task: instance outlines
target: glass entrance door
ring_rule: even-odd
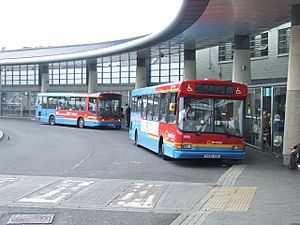
[[[275,154],[282,154],[283,143],[284,131],[285,108],[286,100],[286,87],[274,87],[273,90],[273,111],[272,116],[273,120],[272,127],[272,149]]]
[[[246,142],[250,144],[258,147],[261,148],[262,144],[261,120],[261,88],[250,88],[249,91],[247,102],[246,111],[246,129],[245,136]]]
[[[272,127],[271,123],[272,119],[272,88],[270,87],[263,87],[262,108],[262,150],[265,151],[270,151],[272,150],[272,146],[271,141],[272,143],[271,131]]]

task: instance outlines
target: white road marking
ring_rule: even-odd
[[[145,208],[153,208],[160,197],[162,193],[166,187],[165,185],[158,185],[146,183],[134,183],[128,187],[118,198],[113,201],[110,205],[114,206],[123,207]]]
[[[91,181],[86,181],[68,180],[64,180],[51,185],[46,187],[38,191],[33,193],[26,197],[20,199],[16,202],[29,203],[59,203],[64,199],[72,195],[90,185],[95,182]]]

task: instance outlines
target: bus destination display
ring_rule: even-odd
[[[210,84],[196,84],[196,94],[206,94],[223,95],[234,95],[234,86],[228,85]]]

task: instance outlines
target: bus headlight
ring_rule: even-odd
[[[189,149],[193,146],[190,144],[184,144],[183,143],[182,148],[186,148]]]
[[[233,145],[232,148],[234,150],[243,150],[242,146],[238,145]]]

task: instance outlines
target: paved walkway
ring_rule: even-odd
[[[248,149],[247,159],[242,165],[246,166],[228,176],[224,175],[227,180],[209,192],[199,204],[194,209],[179,216],[171,225],[188,225],[192,224],[197,225],[230,225],[234,224],[239,225],[296,225],[300,225],[300,171],[290,170],[282,166],[282,159],[253,149]]]

